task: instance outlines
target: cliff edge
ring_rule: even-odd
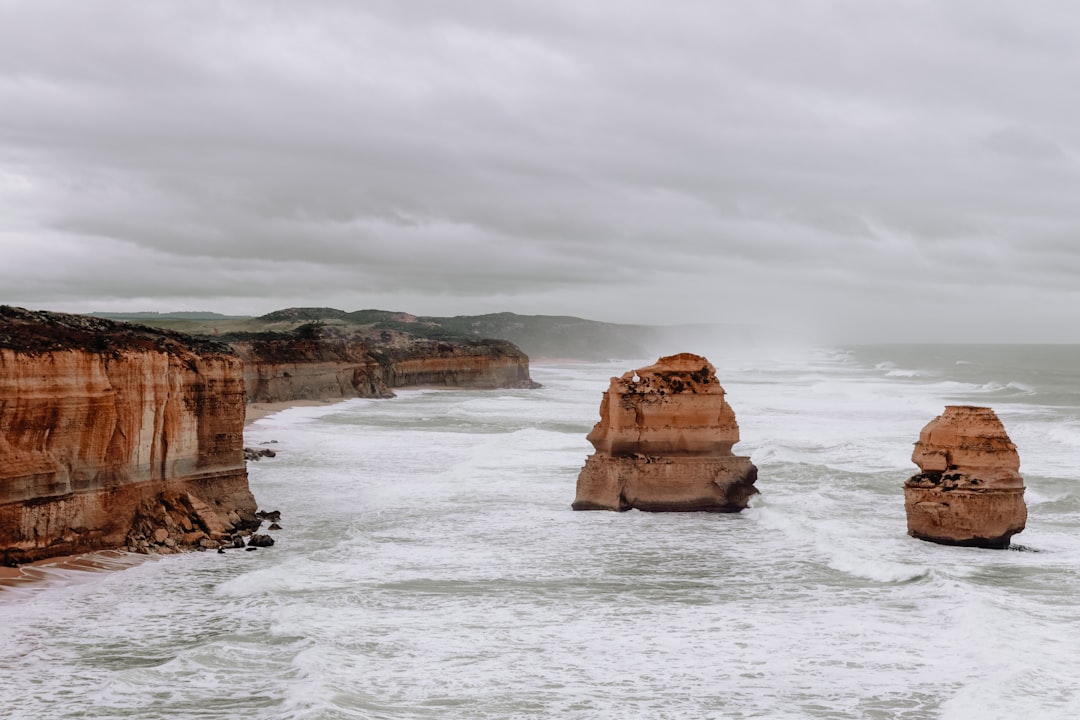
[[[0,306],[0,564],[15,564],[53,556],[114,547],[170,550],[185,546],[217,547],[253,524],[256,506],[248,484],[242,448],[245,396],[241,359],[225,345],[146,327],[88,317]]]
[[[529,357],[510,341],[450,336],[434,338],[371,324],[345,323],[335,316],[319,317],[319,308],[275,312],[263,318],[267,329],[256,332],[233,332],[220,335],[243,359],[247,400],[252,403],[361,397],[392,398],[394,388],[416,387],[527,388],[537,387],[529,375]]]

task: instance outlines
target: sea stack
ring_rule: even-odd
[[[734,412],[725,400],[725,392],[715,375],[715,368],[702,356],[684,353],[660,358],[656,364],[628,372],[618,378],[613,377],[600,405],[600,420],[587,437],[595,449],[579,475],[573,510],[614,510],[739,512],[757,491],[754,485],[758,470],[747,457],[733,455],[732,448],[740,439]]]
[[[1018,453],[994,411],[990,408],[970,406],[946,406],[944,413],[923,427],[911,458],[922,472],[905,481],[904,490],[909,535],[920,539],[944,544],[994,548],[1008,548],[1011,536],[1025,529],[1027,514]]]
[[[245,408],[242,360],[225,345],[153,329],[87,317],[0,306],[0,563],[10,565],[54,556],[101,549],[129,547],[141,552],[172,552],[184,547],[216,547],[237,533],[258,525],[255,501],[249,489],[242,445]]]

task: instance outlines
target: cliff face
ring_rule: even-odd
[[[600,420],[587,437],[597,451],[588,457],[578,479],[574,510],[608,510],[685,511],[701,510],[735,512],[744,508],[755,490],[757,470],[748,457],[733,456],[732,446],[739,441],[738,424],[710,363],[703,357],[686,353],[660,358],[656,364],[613,378],[600,406]]]
[[[359,397],[391,397],[392,393],[383,378],[377,361],[368,353],[365,343],[358,339],[294,337],[266,337],[229,343],[244,361],[243,374],[247,402],[272,402],[296,400]]]
[[[269,336],[232,340],[231,345],[244,360],[244,374],[247,398],[251,402],[271,402],[304,399],[323,399],[357,397],[391,397],[393,388],[428,386],[495,388],[535,387],[529,376],[529,358],[510,342],[495,340],[467,340],[442,341],[412,337],[401,332],[381,331],[372,336],[357,332],[345,333],[319,329],[293,336]]]
[[[991,408],[967,406],[947,406],[944,413],[933,420],[922,429],[911,458],[922,471],[904,484],[905,503],[909,532],[913,537],[938,543],[993,548],[1008,548],[1011,536],[1025,529],[1027,515],[1019,457],[1000,420]]]
[[[252,518],[256,504],[249,490],[242,449],[245,402],[241,360],[225,346],[143,328],[77,316],[28,311],[0,306],[0,561],[9,564],[58,555],[141,543],[136,526],[148,527],[167,510],[161,498],[181,498],[199,510],[167,547],[220,540]]]

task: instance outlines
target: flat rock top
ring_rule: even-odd
[[[689,353],[682,353],[674,355],[662,357],[654,364],[625,373],[610,385],[612,390],[634,393],[690,393],[723,394],[723,390],[716,377],[714,366],[704,357]]]

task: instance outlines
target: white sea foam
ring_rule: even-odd
[[[236,718],[362,718],[1007,717],[1072,718],[1080,704],[1080,682],[1071,671],[1080,655],[1080,637],[1062,630],[1080,622],[1080,498],[1074,479],[1079,419],[1074,408],[1038,404],[1040,385],[1014,374],[1014,386],[933,375],[889,376],[896,367],[862,366],[848,351],[750,363],[740,359],[720,375],[743,432],[736,452],[749,453],[759,468],[760,496],[740,515],[574,513],[569,507],[603,389],[630,364],[536,365],[541,391],[405,391],[397,399],[291,409],[263,419],[247,430],[248,444],[277,440],[278,457],[250,465],[251,484],[263,507],[284,512],[275,547],[252,552],[190,554],[35,592],[32,598],[0,593],[0,705],[19,718]],[[1040,552],[996,552],[934,545],[907,538],[901,484],[912,471],[911,446],[921,428],[952,398],[1029,393],[998,409],[1021,453],[1031,508],[1028,529],[1017,540]]]

